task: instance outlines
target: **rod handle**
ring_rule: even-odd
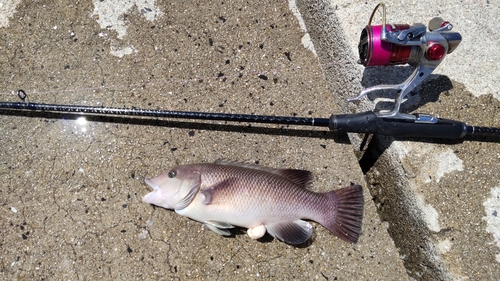
[[[331,115],[330,120],[329,129],[335,131],[340,132],[363,133],[384,135],[398,137],[414,137],[435,138],[454,139],[463,138],[466,134],[466,124],[458,121],[444,119],[440,119],[435,123],[419,123],[412,120],[389,118],[383,118],[378,116],[373,112],[369,111],[355,114]]]

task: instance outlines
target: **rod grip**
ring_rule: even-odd
[[[340,132],[363,133],[384,135],[398,137],[415,137],[436,138],[455,139],[464,137],[466,133],[466,124],[458,121],[443,119],[438,119],[438,123],[418,123],[413,120],[386,118],[379,117],[373,112],[369,111],[355,114],[331,115],[330,120],[329,129],[335,131]]]

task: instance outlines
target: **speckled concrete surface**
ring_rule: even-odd
[[[499,186],[500,148],[498,139],[480,139],[451,142],[420,140],[397,140],[385,137],[375,137],[360,151],[359,145],[354,145],[362,167],[367,173],[370,190],[382,218],[386,221],[411,277],[420,280],[497,280],[500,273],[500,190]],[[462,34],[463,39],[456,51],[447,56],[431,77],[405,102],[404,111],[426,113],[439,117],[463,121],[470,125],[500,127],[499,80],[500,68],[491,55],[496,53],[500,35],[497,28],[489,23],[496,21],[500,14],[500,6],[492,1],[425,1],[384,1],[387,7],[387,20],[391,23],[406,23],[421,22],[426,24],[434,17],[438,16],[450,21],[454,26],[454,30]],[[344,36],[347,48],[356,55],[360,31],[367,23],[371,12],[379,1],[331,1],[333,14],[342,28],[339,37]],[[384,83],[398,83],[407,78],[413,69],[406,66],[365,69],[361,66],[348,68],[357,81],[353,81],[353,89]],[[384,100],[367,97],[351,110],[359,111],[383,107]],[[314,41],[320,60],[323,53]],[[379,14],[375,19],[375,24],[380,24],[381,18]],[[356,144],[356,135],[350,139]]]
[[[367,188],[363,232],[358,244],[346,244],[315,223],[314,241],[304,247],[293,247],[275,240],[252,241],[242,232],[230,238],[219,237],[199,224],[172,212],[142,203],[140,198],[150,190],[143,180],[177,164],[207,162],[223,158],[279,168],[291,167],[311,170],[315,175],[314,190],[327,190],[344,186],[352,182],[365,183],[348,138],[318,129],[228,124],[220,122],[194,123],[163,120],[89,117],[82,119],[67,115],[36,113],[12,113],[1,111],[0,187],[0,279],[9,280],[192,280],[278,279],[287,280],[406,280],[407,274],[397,250],[379,216]],[[184,110],[326,117],[343,109],[338,107],[339,97],[331,93],[316,56],[302,44],[304,34],[287,1],[265,1],[191,2],[114,1],[115,5],[129,5],[125,10],[97,4],[107,1],[61,3],[25,0],[11,1],[3,7],[0,34],[0,82],[1,100],[16,101],[11,91],[21,88],[28,92],[30,101],[64,104],[78,104]],[[338,76],[344,75],[339,67]]]

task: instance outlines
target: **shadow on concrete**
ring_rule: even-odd
[[[483,142],[500,143],[500,136],[495,137],[473,136],[467,136],[461,139],[439,139],[417,138],[396,138],[388,136],[372,135],[365,135],[361,144],[358,150],[363,152],[358,162],[362,170],[363,174],[365,174],[373,167],[380,157],[391,145],[395,141],[405,141],[420,142],[440,144],[447,144],[449,145],[463,143],[464,141]]]
[[[465,141],[494,142],[500,142],[500,137],[494,137],[469,136],[459,139],[439,139],[417,138],[396,138],[388,136],[373,136],[365,135],[358,150],[363,152],[359,162],[363,173],[365,174],[372,168],[379,158],[394,141],[407,141],[446,144],[456,144]],[[400,111],[404,113],[410,113],[415,111],[429,103],[438,102],[440,95],[447,92],[453,88],[452,82],[447,76],[441,75],[431,75],[422,84],[408,94],[405,101],[402,103]],[[383,67],[366,67],[363,73],[362,85],[366,88],[382,84],[398,84],[403,82],[411,75],[415,68],[410,66],[385,66]],[[368,94],[366,98],[374,102],[375,106],[374,111],[377,112],[381,110],[391,110],[395,102],[383,100],[376,100],[383,98],[393,99],[396,98],[397,91],[379,91]]]
[[[405,101],[402,103],[400,111],[406,113],[412,112],[428,103],[439,101],[439,96],[444,92],[451,90],[453,88],[451,80],[447,76],[431,74],[424,82],[418,86],[406,96]],[[366,88],[383,84],[398,84],[403,82],[411,75],[415,68],[410,66],[386,66],[382,67],[368,67],[364,69],[362,81],[362,85]],[[368,99],[375,102],[375,106],[374,111],[387,110],[391,110],[394,106],[394,102],[383,100],[377,101],[377,99],[384,98],[393,99],[397,97],[397,90],[390,91],[376,91],[367,95]]]
[[[365,136],[358,151],[364,151],[358,162],[362,170],[363,174],[365,174],[373,167],[380,157],[391,145],[395,141],[404,141],[423,142],[432,143],[449,144],[453,144],[462,143],[464,139],[433,139],[411,138],[396,138],[388,136],[380,136],[376,135],[372,136],[366,135]]]

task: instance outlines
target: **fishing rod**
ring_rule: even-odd
[[[23,90],[18,90],[18,96],[24,101],[18,102],[0,102],[0,109],[9,110],[33,111],[57,113],[67,113],[81,115],[108,116],[124,116],[206,120],[257,123],[327,127],[334,132],[362,133],[384,135],[398,137],[417,137],[430,138],[459,139],[469,136],[500,137],[500,128],[469,126],[463,122],[438,118],[424,114],[406,115],[402,118],[392,116],[388,117],[369,111],[361,113],[351,114],[332,115],[328,118],[314,118],[283,116],[255,115],[251,114],[235,114],[164,110],[132,108],[105,107],[93,106],[48,104],[25,102],[27,95]]]
[[[394,104],[394,109],[388,112],[366,112],[351,114],[332,115],[328,118],[314,118],[244,114],[235,114],[163,110],[132,108],[126,108],[32,103],[27,100],[28,95],[21,89],[17,93],[22,102],[0,102],[0,109],[6,110],[48,112],[57,113],[68,113],[80,115],[153,117],[158,118],[177,118],[186,119],[275,124],[326,127],[335,132],[360,133],[383,135],[397,137],[437,138],[442,139],[462,139],[466,137],[481,137],[492,138],[500,140],[500,128],[472,126],[460,121],[438,118],[425,114],[406,114],[400,112],[400,106],[405,96],[426,79],[444,59],[446,55],[451,53],[461,43],[461,35],[455,32],[451,32],[452,24],[439,18],[434,18],[429,22],[429,32],[424,24],[419,23],[411,25],[405,24],[386,24],[386,13],[384,3],[379,3],[372,13],[368,25],[363,29],[358,47],[359,51],[360,63],[366,67],[408,64],[416,67],[414,72],[403,83],[395,85],[379,85],[365,89],[355,98],[347,99],[351,101],[358,100],[371,92],[385,90],[396,90],[398,94]],[[383,8],[382,25],[372,25],[372,19],[378,8]]]

